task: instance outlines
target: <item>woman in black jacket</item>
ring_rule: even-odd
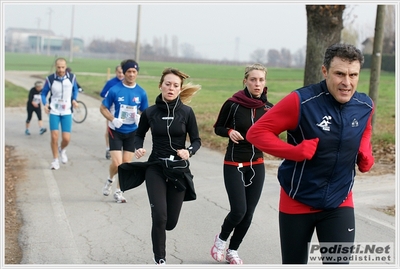
[[[215,133],[220,136],[229,138],[227,149],[225,154],[223,171],[224,175],[224,181],[230,204],[230,211],[224,219],[220,233],[215,236],[214,244],[211,249],[211,255],[215,260],[220,262],[225,258],[228,263],[233,264],[242,264],[243,262],[239,257],[237,251],[242,241],[250,226],[256,206],[260,198],[264,182],[265,174],[265,169],[263,156],[263,152],[255,147],[245,139],[247,131],[254,123],[272,107],[272,104],[268,102],[267,97],[266,77],[267,71],[263,65],[259,64],[254,64],[246,67],[243,81],[244,89],[237,92],[224,103],[221,109],[214,127]],[[233,233],[229,243],[228,249],[225,250],[228,238]]]
[[[168,68],[163,71],[159,84],[161,94],[157,96],[155,104],[142,112],[135,138],[135,157],[139,159],[145,155],[146,151],[143,147],[145,135],[151,128],[152,140],[152,151],[148,159],[144,175],[152,214],[152,229],[151,234],[153,246],[154,260],[156,264],[162,264],[166,262],[166,230],[173,230],[177,223],[183,202],[196,199],[192,178],[189,167],[189,158],[200,148],[201,144],[196,118],[192,108],[186,105],[190,100],[193,94],[200,90],[200,85],[187,84],[183,85],[184,80],[190,76],[176,69]],[[189,134],[190,145],[186,148],[186,138]]]

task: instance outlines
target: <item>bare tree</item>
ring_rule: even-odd
[[[171,56],[176,57],[178,57],[178,37],[175,35],[173,35],[172,38],[171,52]]]
[[[281,55],[279,51],[275,49],[270,49],[267,54],[268,64],[270,66],[275,67],[279,67],[281,64]]]
[[[355,6],[347,6],[343,13],[343,27],[344,27],[341,33],[341,42],[351,44],[357,46],[358,46],[359,42],[359,34],[358,30],[355,29],[354,24],[355,20],[357,19],[357,15],[354,14],[354,10]]]
[[[304,45],[304,47],[299,49],[293,54],[293,58],[294,66],[300,68],[304,68],[305,64],[305,54],[306,48]]]
[[[357,47],[359,39],[358,31],[350,24],[342,30],[341,35],[341,41],[344,43],[351,44]]]
[[[265,63],[266,61],[266,51],[263,49],[257,49],[251,53],[250,57],[253,62],[258,63]]]
[[[387,5],[386,8],[384,22],[384,36],[386,37],[391,36],[395,34],[395,27],[396,29],[395,22],[395,6],[393,5]]]
[[[341,34],[343,27],[343,12],[346,6],[342,5],[306,5],[307,19],[307,41],[306,60],[304,78],[304,85],[308,85],[322,80],[321,68],[323,56],[327,47],[335,43],[340,42]]]
[[[281,55],[281,66],[283,67],[287,67],[287,68],[292,66],[292,56],[290,50],[285,48],[282,48],[280,53]]]
[[[156,55],[160,55],[160,52],[162,47],[161,42],[161,38],[153,37],[153,49]]]
[[[141,50],[143,52],[140,52],[144,55],[142,56],[154,56],[155,54],[155,53],[152,46],[148,44],[145,44]]]
[[[192,59],[194,59],[196,55],[195,49],[193,45],[188,43],[184,43],[180,45],[182,46],[181,47],[182,57]]]
[[[165,56],[165,55],[169,56],[170,52],[169,54],[168,44],[169,40],[168,42],[168,37],[165,33],[164,38],[164,43],[162,51],[163,51],[163,55]]]
[[[391,54],[391,55],[395,54],[395,24],[395,6],[393,5],[387,5],[386,8],[385,16],[384,21],[384,35],[382,52],[385,54]]]

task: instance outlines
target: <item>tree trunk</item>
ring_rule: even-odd
[[[307,85],[317,83],[323,79],[321,68],[326,48],[335,43],[339,43],[341,39],[341,31],[343,28],[343,12],[345,8],[345,5],[306,5],[307,19],[307,39],[306,60],[304,76],[304,85]]]
[[[374,102],[375,108],[375,112],[377,107],[378,97],[378,93],[380,73],[381,68],[382,54],[383,41],[384,33],[384,19],[386,6],[382,5],[378,5],[377,9],[377,13],[375,25],[374,41],[373,46],[373,52],[372,54],[371,65],[370,84],[369,95]],[[375,124],[375,118],[376,112],[373,116],[372,121],[373,131]]]

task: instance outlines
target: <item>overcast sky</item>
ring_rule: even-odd
[[[293,53],[306,46],[307,26],[305,3],[287,2],[271,3],[267,2],[259,3],[209,3],[203,4],[190,2],[180,3],[162,3],[144,2],[141,6],[141,17],[140,40],[152,45],[155,37],[167,40],[167,46],[171,46],[172,37],[176,36],[180,45],[186,43],[193,45],[197,53],[206,59],[250,60],[251,53],[257,49],[288,49]],[[79,3],[72,4],[60,1],[34,4],[20,3],[16,1],[2,1],[2,25],[3,31],[10,27],[50,29],[58,36],[63,36],[67,38],[71,37],[72,18],[74,18],[73,36],[84,40],[87,46],[91,40],[100,38],[108,41],[119,39],[126,41],[136,41],[138,5],[116,2],[102,2],[101,4]],[[373,35],[376,15],[377,2],[353,2],[349,2],[344,14],[350,13],[353,27],[358,30],[359,34],[363,39]]]

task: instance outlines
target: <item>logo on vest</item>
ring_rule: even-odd
[[[136,104],[140,104],[140,98],[138,97],[133,97],[132,101],[136,103]]]
[[[330,116],[324,116],[322,120],[318,125],[317,123],[317,126],[322,128],[322,130],[326,131],[330,131],[330,126],[328,126],[332,123],[329,121],[333,118]]]
[[[355,119],[353,119],[351,126],[352,127],[358,127],[358,125],[359,125],[357,120]]]

